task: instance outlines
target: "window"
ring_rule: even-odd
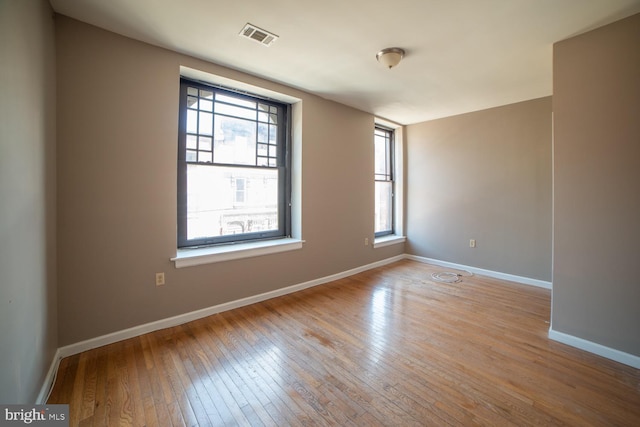
[[[284,104],[187,80],[181,78],[178,150],[178,247],[187,247],[284,237],[290,235],[290,178],[288,132],[289,106]]]
[[[394,174],[393,167],[394,163],[393,154],[393,143],[394,131],[383,127],[376,126],[374,136],[375,180],[375,237],[394,234]]]
[[[241,204],[245,203],[245,185],[246,179],[244,178],[236,178],[235,181],[235,203],[237,204]]]

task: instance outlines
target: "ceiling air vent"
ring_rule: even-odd
[[[251,24],[247,23],[243,28],[239,35],[250,39],[259,43],[266,46],[269,46],[278,39],[278,36],[274,34],[259,28]]]

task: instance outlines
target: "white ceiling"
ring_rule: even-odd
[[[56,12],[132,38],[187,54],[307,91],[403,124],[408,124],[551,95],[552,91],[552,43],[640,12],[640,0],[392,0],[385,1],[365,0],[50,0]],[[270,48],[240,37],[238,33],[247,22],[281,36]],[[398,67],[388,70],[376,62],[375,54],[385,47],[402,47],[408,54]]]

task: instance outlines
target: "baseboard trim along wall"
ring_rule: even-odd
[[[548,289],[552,289],[552,282],[535,279],[504,273],[478,268],[450,262],[413,255],[405,254],[405,258],[420,262],[449,268],[457,270],[465,270],[472,273],[514,282],[521,284],[529,285]]]
[[[592,342],[578,337],[554,330],[550,328],[548,333],[548,337],[553,340],[606,358],[635,368],[640,369],[640,357]]]
[[[49,396],[56,379],[59,366],[60,362],[62,358],[60,355],[60,349],[58,349],[55,354],[51,363],[43,384],[37,397],[35,403],[40,405],[45,404]]]

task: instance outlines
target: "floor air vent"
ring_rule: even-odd
[[[266,46],[269,46],[278,39],[278,36],[274,34],[259,28],[251,24],[247,23],[243,28],[239,35],[247,38]]]

